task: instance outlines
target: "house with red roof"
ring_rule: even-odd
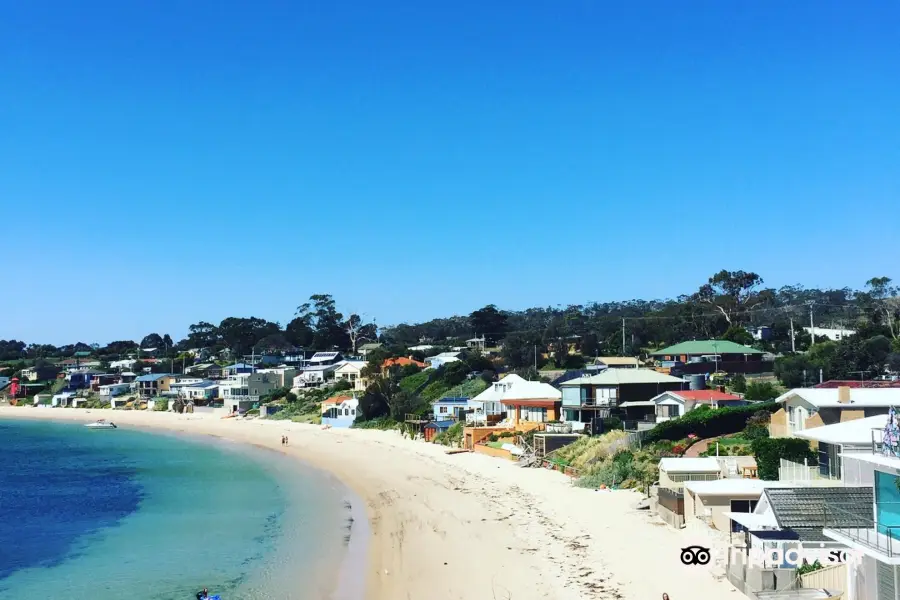
[[[690,390],[668,391],[661,393],[650,400],[655,412],[655,419],[657,423],[682,416],[688,412],[700,406],[708,406],[712,408],[720,408],[728,406],[741,406],[750,403],[739,396],[713,389],[704,389],[702,390]]]
[[[383,361],[382,366],[382,371],[386,376],[392,367],[402,367],[414,365],[422,369],[426,368],[428,365],[423,362],[417,361],[410,357],[399,357],[397,358],[390,358]]]

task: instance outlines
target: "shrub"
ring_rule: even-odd
[[[298,398],[296,394],[292,392],[288,392],[285,396],[285,400],[289,403],[293,403],[297,401]]]
[[[454,447],[459,447],[462,443],[464,423],[458,422],[453,425],[446,430],[437,435],[433,441],[437,444]]]
[[[351,426],[351,428],[362,429],[374,429],[383,430],[398,429],[400,425],[398,422],[388,417],[382,417],[365,421],[355,421]]]
[[[335,383],[332,387],[332,391],[336,392],[341,391],[347,391],[352,389],[353,385],[349,380],[345,379],[341,379]]]
[[[731,388],[733,392],[740,394],[745,393],[747,386],[746,377],[742,374],[736,374],[732,379],[731,384]]]
[[[663,440],[678,441],[693,433],[703,439],[738,432],[744,429],[749,418],[759,411],[775,412],[782,407],[779,403],[772,403],[704,410],[698,409],[692,410],[685,415],[659,424],[650,431],[644,441],[648,443]]]
[[[759,478],[763,480],[777,480],[779,475],[780,459],[802,463],[806,460],[809,465],[817,465],[817,456],[810,448],[808,440],[793,438],[761,438],[753,441],[751,448],[757,464]]]
[[[154,405],[154,412],[164,412],[168,410],[168,401],[164,398],[156,398]]]
[[[773,400],[779,396],[779,390],[773,383],[767,382],[753,382],[747,385],[744,397],[746,400],[763,401]]]

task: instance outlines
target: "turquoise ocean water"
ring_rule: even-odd
[[[191,600],[197,590],[206,587],[226,600],[298,599],[307,600],[329,598],[346,552],[349,525],[348,503],[355,500],[336,480],[271,451],[212,439],[160,434],[122,428],[110,431],[91,431],[79,425],[46,422],[0,421],[0,445],[5,459],[0,474],[0,600],[87,599]]]

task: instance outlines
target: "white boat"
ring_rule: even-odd
[[[95,429],[116,429],[117,427],[114,423],[106,421],[104,418],[95,422],[83,425],[88,428]]]

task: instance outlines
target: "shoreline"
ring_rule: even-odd
[[[634,508],[642,496],[630,491],[601,492],[573,487],[566,476],[542,469],[523,469],[510,462],[477,454],[446,455],[443,447],[402,438],[397,432],[333,429],[284,421],[223,419],[197,414],[183,415],[161,412],[0,407],[0,417],[85,422],[105,418],[121,425],[212,435],[277,451],[334,476],[364,502],[369,534],[365,550],[365,599],[372,600],[436,597],[475,600],[550,598],[559,600],[660,598],[666,592],[674,600],[718,600],[744,597],[730,584],[712,576],[711,568],[682,565],[679,548],[698,544],[712,547],[721,542],[702,531],[669,529]],[[289,436],[289,446],[280,446],[280,435]]]

